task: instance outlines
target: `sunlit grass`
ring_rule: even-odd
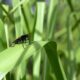
[[[10,6],[1,2],[0,5],[0,80],[3,78],[3,80],[75,80],[80,80],[76,78],[80,75],[80,74],[76,68],[76,66],[78,67],[80,63],[80,54],[79,56],[80,50],[80,39],[79,30],[80,32],[79,23],[80,21],[79,14],[77,14],[73,4],[70,0],[65,0],[64,2],[56,0],[50,0],[48,4],[46,1],[42,1],[32,0],[33,1],[27,0],[22,0],[20,1],[16,0],[12,0],[12,5],[10,5]],[[14,46],[11,46],[12,42],[17,39],[24,34],[28,34],[29,36],[29,41],[23,42],[20,44],[14,44]],[[76,72],[77,76],[75,74]]]

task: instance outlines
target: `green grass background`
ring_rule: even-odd
[[[80,80],[80,23],[80,4],[79,6],[80,0],[12,0],[10,4],[9,1],[10,0],[3,0],[1,1],[0,2],[0,80]],[[27,43],[19,44],[15,44],[13,47],[9,45],[13,42],[13,41],[24,34],[28,34],[30,35],[30,39],[29,40],[31,44]],[[24,47],[22,46],[23,44],[24,46]]]

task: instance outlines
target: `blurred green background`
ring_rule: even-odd
[[[0,0],[0,80],[80,80],[80,0]],[[29,36],[29,40],[26,40],[26,43],[23,42],[19,44],[15,44],[14,46],[11,46],[12,42],[17,39],[24,34],[28,34]]]

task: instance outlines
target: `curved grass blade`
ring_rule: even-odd
[[[57,46],[55,42],[51,41],[52,42],[48,42],[44,47],[45,50],[49,61],[51,65],[53,73],[55,74],[57,80],[67,80],[64,72],[62,66],[60,62],[60,60],[57,54]]]

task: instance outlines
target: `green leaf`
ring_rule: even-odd
[[[20,5],[19,6],[18,4],[17,9],[14,13],[15,26],[15,30],[16,36],[17,37],[21,36],[23,33],[23,26],[22,28],[23,19],[21,9]],[[16,0],[13,0],[13,7],[14,7],[19,3],[20,4],[20,1]]]
[[[23,49],[22,46],[14,46],[16,47],[12,47],[7,49],[0,53],[0,72],[7,72],[11,70],[15,65],[17,61],[22,53]]]
[[[41,41],[42,40],[43,30],[44,14],[45,12],[45,2],[37,2],[37,17],[36,26],[33,28],[35,28],[34,35],[34,41]],[[41,52],[40,51],[42,50],[38,51],[35,55],[34,53],[34,59],[33,72],[34,80],[39,80],[40,76],[40,68],[41,56]],[[37,70],[36,71],[36,69],[37,69]]]
[[[76,62],[79,63],[80,63],[80,48],[77,48],[75,54],[76,52]]]
[[[34,58],[33,71],[34,80],[40,80],[40,70],[41,58],[41,48],[39,51],[35,53]]]
[[[0,53],[0,72],[1,74],[0,77],[3,73],[3,75],[8,73],[10,71],[18,66],[20,66],[18,65],[28,59],[37,52],[41,49],[40,46],[41,45],[42,47],[45,43],[46,44],[47,41],[42,41],[38,43],[36,42],[32,43],[34,44],[29,45],[24,48],[23,47],[22,45],[16,45],[13,47],[11,47],[7,49]]]
[[[51,65],[53,72],[54,72],[57,79],[58,80],[67,80],[64,72],[62,66],[60,62],[60,60],[57,53],[57,46],[55,42],[51,41],[47,43],[44,47],[45,50],[49,61]]]
[[[37,19],[35,28],[34,41],[38,41],[42,40],[43,30],[43,25],[44,19],[45,7],[45,2],[38,2],[37,5]]]
[[[53,36],[54,31],[56,22],[58,18],[59,8],[59,1],[58,0],[54,1],[56,0],[50,0],[49,8],[48,11],[47,24],[47,35],[48,37],[47,38],[51,40],[53,40],[54,37]]]

